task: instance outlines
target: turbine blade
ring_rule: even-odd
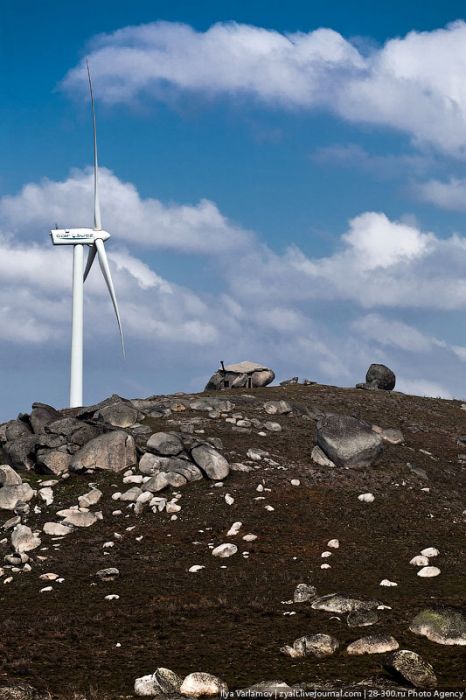
[[[98,231],[102,229],[99,192],[98,184],[98,159],[97,146],[96,125],[96,121],[94,99],[91,77],[89,65],[87,61],[86,62],[90,95],[91,103],[93,127],[94,157],[94,229]]]
[[[87,261],[83,279],[85,281],[90,271],[96,256],[97,250],[95,246],[95,245],[89,247],[89,249]]]
[[[95,244],[99,258],[99,262],[102,272],[104,278],[108,288],[112,301],[116,316],[119,329],[122,348],[124,358],[126,359],[124,341],[120,317],[115,293],[105,249],[104,242],[100,239],[96,239]]]

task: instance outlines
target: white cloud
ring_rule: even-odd
[[[198,32],[186,25],[164,22],[126,27],[112,33],[96,36],[89,45],[89,57],[99,99],[108,103],[133,102],[147,95],[160,99],[170,99],[181,90],[206,96],[251,97],[264,103],[290,109],[310,109],[324,107],[350,121],[391,127],[408,134],[416,145],[428,144],[453,156],[464,156],[466,152],[466,94],[464,88],[464,77],[466,66],[466,22],[458,21],[427,33],[411,31],[405,37],[388,40],[383,46],[364,53],[337,32],[323,28],[308,33],[298,32],[284,34],[274,30],[233,23],[212,25],[206,32]],[[86,90],[85,66],[82,62],[67,74],[62,85],[69,90]]]
[[[456,211],[466,211],[466,179],[452,178],[447,181],[442,181],[434,179],[421,183],[417,184],[414,188],[415,193],[423,200],[431,203],[441,208]]]
[[[466,263],[466,246],[464,238],[455,235],[443,240],[434,234],[400,222],[392,221],[383,213],[367,212],[351,220],[347,232],[342,235],[339,249],[329,257],[315,258],[307,256],[297,247],[289,247],[282,256],[265,249],[250,254],[225,272],[237,298],[245,299],[252,296],[257,300],[276,300],[281,304],[326,301],[352,302],[364,308],[392,307],[397,308],[454,310],[466,308],[466,281],[464,274]]]
[[[103,226],[120,239],[134,245],[208,255],[219,255],[245,245],[253,239],[251,234],[230,222],[223,216],[214,203],[204,199],[196,205],[165,204],[154,198],[142,199],[133,184],[122,182],[109,170],[100,168],[100,186]],[[60,182],[44,179],[39,184],[31,183],[24,186],[18,195],[0,197],[0,230],[36,237],[41,229],[44,237],[57,223],[59,227],[91,226],[93,213],[93,175],[91,169],[83,171],[75,169],[66,180]]]
[[[429,336],[419,331],[418,329],[400,321],[388,319],[376,314],[369,314],[354,321],[352,325],[353,329],[362,334],[366,339],[371,340],[383,346],[391,346],[412,352],[424,353],[436,347],[446,347],[445,342]]]

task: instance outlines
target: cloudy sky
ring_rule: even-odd
[[[126,336],[127,361],[122,360],[115,317],[97,266],[85,287],[85,403],[93,403],[114,392],[129,397],[184,390],[200,390],[219,363],[249,359],[271,365],[280,379],[293,375],[348,387],[363,379],[370,362],[382,362],[395,369],[399,390],[424,395],[466,398],[466,25],[459,2],[379,1],[377,15],[368,0],[327,2],[142,0],[64,3],[59,0],[2,0],[0,11],[1,90],[0,111],[0,372],[0,419],[6,420],[38,400],[64,407],[68,401],[72,249],[51,247],[49,228],[92,225],[92,137],[85,69],[86,57],[90,63],[96,95],[103,223],[113,236],[107,246]]]

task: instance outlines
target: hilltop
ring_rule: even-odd
[[[0,636],[0,685],[22,687],[23,691],[0,690],[0,698],[110,699],[135,697],[134,682],[164,666],[182,677],[198,670],[216,675],[233,690],[272,680],[303,688],[410,688],[410,680],[391,669],[396,648],[414,651],[433,669],[439,689],[464,686],[465,603],[463,562],[466,417],[461,402],[405,395],[395,391],[367,391],[314,384],[153,397],[129,401],[114,396],[96,406],[58,411],[37,403],[31,413],[0,427],[4,462],[13,466],[0,474],[0,506],[0,521],[3,525]],[[324,453],[315,450],[318,432],[333,413],[366,422],[364,438],[376,446],[363,465],[330,465]],[[294,640],[319,634],[339,644],[326,655],[289,656]],[[347,645],[369,635],[378,637],[382,653],[348,654]],[[438,550],[426,564],[441,570],[433,577],[418,576],[421,567],[409,563],[426,548]],[[229,557],[213,556],[212,551],[224,544]],[[431,640],[442,632],[449,644]],[[429,640],[424,633],[432,620]]]

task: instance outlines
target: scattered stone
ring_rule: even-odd
[[[224,498],[225,502],[230,506],[234,503],[235,499],[229,494],[226,494]]]
[[[152,477],[146,482],[142,486],[142,491],[146,492],[156,493],[166,488],[169,484],[166,472],[159,472]]]
[[[296,586],[293,597],[294,602],[297,603],[307,602],[315,599],[317,594],[316,588],[313,586],[305,583],[301,583]]]
[[[254,541],[257,539],[257,535],[250,533],[245,535],[244,535],[242,539],[245,541],[250,542]]]
[[[371,493],[363,493],[365,494],[361,494],[358,496],[358,500],[362,502],[371,503],[375,500],[375,496]]]
[[[290,404],[286,401],[280,400],[282,401],[271,401],[265,402],[263,407],[266,413],[270,415],[284,415],[288,414],[292,412],[292,408]]]
[[[372,465],[383,450],[381,436],[373,432],[370,424],[350,416],[335,414],[329,414],[317,422],[317,444],[324,451],[325,455],[338,466],[343,467],[364,468]]]
[[[96,572],[95,576],[100,580],[104,582],[108,582],[116,580],[119,577],[120,573],[118,569],[114,567],[109,567],[111,568],[102,569]]]
[[[417,688],[433,688],[437,686],[437,680],[432,666],[428,663],[417,653],[409,650],[399,650],[390,656],[386,665],[388,669],[396,674],[401,676],[412,685]]]
[[[433,558],[438,556],[439,554],[440,553],[438,549],[431,547],[422,550],[420,554],[425,557],[429,558]]]
[[[227,533],[227,536],[234,536],[238,534],[242,526],[242,522],[238,521],[231,526]]]
[[[196,463],[207,475],[210,479],[217,480],[223,480],[228,476],[230,469],[227,461],[219,452],[209,445],[204,444],[196,447],[191,450],[191,456]]]
[[[434,566],[426,566],[422,568],[417,572],[417,576],[429,578],[438,576],[441,572],[439,568]]]
[[[39,489],[38,493],[40,497],[45,503],[46,507],[52,504],[54,500],[54,496],[53,491],[51,487],[46,487]]]
[[[25,503],[31,500],[34,494],[34,492],[28,483],[22,483],[21,485],[13,486],[5,486],[0,489],[0,509],[9,510],[15,510],[20,502]]]
[[[323,658],[334,654],[339,646],[338,640],[330,635],[318,633],[310,636],[304,636],[295,640],[292,646],[286,646],[281,648],[281,652],[293,658],[303,658],[312,655],[318,658]]]
[[[156,669],[153,675],[154,680],[161,693],[166,694],[175,693],[179,693],[183,680],[183,679],[170,669],[162,667]]]
[[[409,561],[410,565],[423,567],[429,565],[429,561],[428,557],[420,555],[414,557]]]
[[[331,548],[338,549],[340,545],[339,540],[337,539],[332,539],[327,542],[327,546]]]
[[[347,653],[351,655],[356,655],[385,653],[399,648],[399,644],[393,636],[389,635],[373,635],[361,638],[349,644],[347,648]]]
[[[312,603],[312,609],[321,610],[334,613],[347,613],[355,611],[366,610],[364,611],[376,609],[379,604],[377,601],[363,601],[346,597],[340,594],[329,594],[319,598]]]
[[[60,537],[68,535],[72,532],[72,528],[61,523],[53,522],[46,522],[43,527],[43,532],[50,536],[56,536]]]
[[[88,508],[92,506],[97,504],[100,500],[103,494],[100,490],[96,489],[92,489],[92,490],[82,496],[78,497],[78,503],[81,508]]]
[[[214,556],[222,558],[227,558],[237,553],[238,549],[236,545],[229,543],[224,543],[214,548],[211,553]]]
[[[209,673],[195,672],[186,676],[179,690],[179,692],[183,695],[196,698],[205,696],[210,697],[218,696],[228,692],[228,687],[224,681]]]
[[[462,612],[453,608],[445,608],[441,609],[426,609],[420,612],[413,620],[409,628],[413,633],[426,637],[431,641],[441,644],[448,645],[466,645],[466,618]]]
[[[136,502],[138,498],[142,493],[142,489],[137,486],[134,486],[129,489],[121,494],[119,498],[120,501],[131,502]]]
[[[86,512],[74,511],[69,510],[63,522],[64,525],[72,525],[76,527],[89,527],[96,523],[98,518],[96,514],[90,512]]]
[[[388,579],[383,579],[379,584],[380,586],[387,587],[395,587],[399,585],[395,582],[391,581]]]
[[[269,421],[264,422],[264,426],[268,431],[273,432],[280,432],[282,431],[282,427],[280,423]]]
[[[31,551],[37,548],[41,543],[41,539],[36,535],[32,531],[28,526],[22,525],[17,525],[14,529],[11,536],[11,544],[15,552],[20,553]]]
[[[300,480],[296,479],[292,479],[290,483],[291,483],[292,486],[299,487],[301,483]]]
[[[195,573],[196,573],[205,568],[205,566],[203,565],[194,565],[189,568],[188,572]]]
[[[361,627],[370,626],[377,623],[379,618],[377,612],[374,610],[356,610],[349,613],[347,617],[347,623],[349,627]]]

